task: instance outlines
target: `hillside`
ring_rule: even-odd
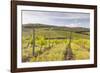
[[[24,24],[22,25],[23,29],[26,28],[31,28],[29,29],[34,28],[51,28],[53,30],[58,30],[69,31],[80,32],[84,31],[85,32],[89,32],[91,30],[89,28],[79,27],[70,27],[60,26],[50,25],[35,23],[37,24]]]

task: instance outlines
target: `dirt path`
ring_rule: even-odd
[[[73,60],[74,58],[71,46],[67,45],[66,48],[65,56],[65,60]]]

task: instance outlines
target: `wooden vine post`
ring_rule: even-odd
[[[32,51],[33,55],[34,57],[35,55],[35,29],[33,25],[33,53]]]

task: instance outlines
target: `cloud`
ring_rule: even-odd
[[[85,27],[89,27],[89,21],[90,17],[89,13],[83,13],[69,12],[56,12],[42,11],[22,11],[22,24],[33,23],[39,23],[51,25],[62,26],[77,27],[81,27],[79,26]]]
[[[79,27],[79,25],[77,24],[69,24],[64,26],[68,27]]]

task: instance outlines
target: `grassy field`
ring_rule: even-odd
[[[73,60],[82,60],[89,59],[90,55],[89,56],[90,48],[90,40],[89,35],[90,37],[89,30],[88,32],[84,32],[80,33],[81,32],[76,33],[78,32],[73,32],[61,30],[55,30],[51,28],[35,28],[34,32],[33,29],[29,29],[23,28],[22,37],[22,61],[25,62],[33,62],[50,61],[56,61]],[[70,57],[70,59],[68,59],[65,57]],[[70,49],[70,50],[67,49],[71,48]],[[34,48],[34,52],[33,50]]]

